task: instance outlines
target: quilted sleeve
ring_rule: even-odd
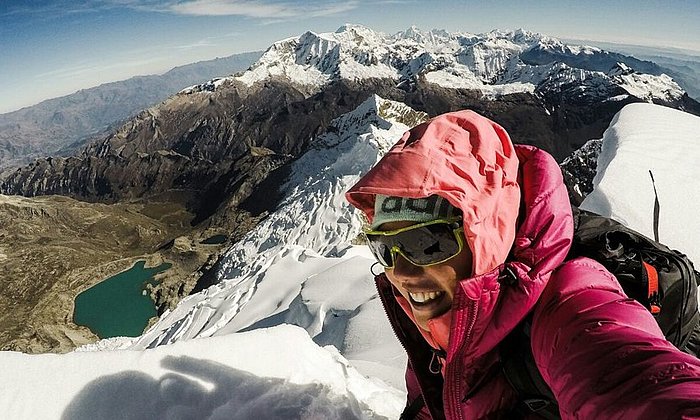
[[[634,300],[627,298],[615,278],[600,264],[590,259],[580,258],[562,265],[553,275],[535,311],[532,329],[532,347],[537,366],[556,397],[563,418],[590,419],[607,419],[700,418],[700,360],[678,350],[664,338],[651,313]]]

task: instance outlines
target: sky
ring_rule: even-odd
[[[242,52],[264,50],[276,40],[298,35],[306,31],[329,32],[346,23],[364,24],[377,31],[393,33],[413,25],[425,30],[434,28],[476,33],[497,29],[524,29],[558,37],[688,49],[700,52],[700,2],[693,0],[644,0],[592,1],[452,0],[330,0],[320,1],[274,0],[4,0],[0,2],[0,114],[106,82],[126,79],[135,75],[159,74],[176,66]]]
[[[361,225],[358,217],[350,217],[349,204],[342,198],[343,190],[369,168],[406,127],[390,118],[387,123],[368,119],[368,106],[379,107],[366,101],[345,126],[358,130],[327,134],[344,140],[329,149],[315,148],[294,164],[314,174],[308,177],[295,170],[285,205],[266,219],[232,249],[251,250],[250,254],[234,253],[234,266],[258,265],[247,279],[235,278],[187,298],[151,329],[157,332],[166,318],[181,317],[162,332],[177,342],[151,348],[151,339],[158,334],[146,334],[133,343],[127,338],[114,338],[89,345],[74,353],[32,355],[6,351],[0,353],[0,419],[176,418],[181,419],[272,419],[283,418],[364,419],[397,418],[405,400],[404,371],[407,357],[391,330],[368,271],[373,260],[365,246],[350,245]],[[593,192],[585,199],[583,208],[619,218],[640,232],[650,235],[654,194],[645,171],[653,169],[661,205],[659,232],[663,242],[688,254],[692,260],[700,261],[700,246],[692,234],[700,230],[700,189],[694,188],[700,175],[700,143],[692,141],[700,130],[700,117],[658,105],[638,103],[624,107],[604,135],[599,167],[601,175]],[[174,334],[175,327],[190,330],[190,336]],[[325,235],[313,230],[325,224]],[[340,248],[347,250],[342,256],[333,255]],[[223,312],[234,312],[230,323]],[[200,305],[191,305],[191,299],[200,299]],[[354,229],[333,229],[354,224]]]

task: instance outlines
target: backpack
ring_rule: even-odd
[[[658,242],[658,209],[655,213],[654,230],[657,240],[653,240],[609,218],[574,208],[575,231],[572,247],[567,259],[582,256],[588,257],[601,263],[617,278],[626,294],[646,307],[654,316],[667,340],[683,351],[697,357],[700,353],[700,314],[698,310],[698,285],[700,274],[694,268],[692,263],[685,255]],[[506,377],[520,397],[516,411],[525,416],[534,414],[546,419],[560,419],[556,399],[542,377],[535,364],[530,343],[530,328],[532,321],[531,314],[504,340],[500,348],[502,366]]]

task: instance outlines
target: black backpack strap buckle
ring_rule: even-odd
[[[503,285],[512,286],[516,285],[518,283],[518,279],[517,275],[511,267],[506,264],[501,271],[498,277],[498,281]]]
[[[540,398],[528,398],[521,401],[526,405],[530,412],[536,413],[542,410],[547,408],[551,403],[551,401],[546,399]]]

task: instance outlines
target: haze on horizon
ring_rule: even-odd
[[[162,73],[176,66],[248,51],[264,50],[275,41],[311,30],[317,32],[331,32],[347,22],[361,24],[386,33],[394,33],[414,25],[423,30],[438,29],[476,33],[482,33],[495,29],[510,30],[520,28],[566,39],[576,39],[681,49],[700,58],[700,2],[681,0],[663,2],[655,0],[619,0],[613,3],[600,0],[581,2],[570,0],[530,2],[526,5],[516,0],[479,2],[475,1],[440,0],[429,2],[417,0],[329,0],[313,2],[290,0],[39,0],[28,3],[18,0],[8,0],[0,4],[0,94],[0,113],[6,113],[51,98],[66,95],[82,89],[139,75]]]

